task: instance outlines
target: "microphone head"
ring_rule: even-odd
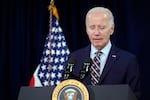
[[[91,58],[86,58],[84,62],[84,63],[88,63],[92,64],[92,62],[93,62]]]
[[[88,76],[89,75],[92,63],[92,59],[90,58],[85,59],[85,62],[83,63],[83,67],[80,72],[80,78],[81,80]]]
[[[70,58],[68,59],[68,63],[73,64],[75,64],[76,63],[76,59]]]
[[[64,79],[68,79],[73,77],[73,76],[72,72],[74,67],[75,67],[76,60],[72,58],[71,57],[68,61],[67,65],[64,72]]]
[[[66,68],[66,69],[70,69],[70,67],[74,67],[76,62],[76,60],[72,58],[71,57],[68,61]]]

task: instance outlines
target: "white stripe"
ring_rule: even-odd
[[[100,77],[100,74],[97,72],[96,71],[92,66],[92,71],[94,71],[97,76]]]
[[[98,56],[94,57],[100,62],[100,58]]]
[[[91,75],[95,82],[96,81],[98,84],[98,79],[97,79],[92,75]]]
[[[42,85],[38,77],[38,71],[40,67],[39,64],[35,71],[33,77],[34,75],[34,87],[42,87]]]

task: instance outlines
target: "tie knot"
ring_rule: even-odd
[[[99,49],[96,53],[95,51],[96,56],[100,56],[102,53]]]

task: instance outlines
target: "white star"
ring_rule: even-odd
[[[53,42],[51,45],[54,49],[56,47],[56,43]]]
[[[59,48],[61,47],[61,43],[59,42],[57,45],[58,49]]]
[[[57,27],[52,27],[52,32],[55,32],[56,28]]]
[[[65,50],[63,49],[61,52],[62,56],[63,55],[65,54]]]
[[[42,65],[41,67],[43,71],[44,70],[46,69],[46,65]]]
[[[52,72],[51,75],[51,77],[52,79],[56,77],[55,75],[56,74]]]
[[[47,49],[46,51],[46,55],[49,55],[50,54],[50,50]]]
[[[55,64],[52,68],[54,71],[57,70],[57,66]]]
[[[58,84],[56,85],[60,84],[60,81],[57,80],[56,84]]]
[[[58,30],[61,34],[62,30],[61,27],[58,27]],[[62,37],[63,37],[63,36],[62,35]]]
[[[57,32],[59,31],[57,27],[55,30],[55,33],[59,33]]]
[[[48,48],[50,48],[50,42],[48,42],[47,45]]]
[[[67,49],[66,53],[69,54],[70,53],[68,49]]]
[[[57,36],[54,36],[54,40],[57,40]]]
[[[66,42],[62,42],[62,46],[65,47],[66,46]]]
[[[46,73],[46,78],[48,79],[50,75],[49,73]]]
[[[39,76],[40,76],[41,79],[44,75],[44,73],[40,72]]]
[[[63,66],[61,65],[59,65],[59,69],[60,71],[63,70]]]
[[[44,86],[48,86],[48,81],[44,80],[46,81],[43,82]]]
[[[49,59],[45,57],[44,59],[44,63],[46,63],[48,60]]]
[[[55,58],[54,62],[57,63],[58,63],[59,59],[57,58]]]
[[[56,19],[55,23],[57,27],[58,25],[58,21]]]
[[[55,51],[53,50],[51,50],[51,54],[54,55],[55,53]]]
[[[60,60],[62,64],[64,61],[65,63],[65,61],[63,57],[62,56]]]
[[[60,55],[60,50],[56,50],[56,55]]]
[[[57,76],[59,77],[57,78],[59,78],[63,77],[62,76],[61,72],[60,74],[59,72]]]

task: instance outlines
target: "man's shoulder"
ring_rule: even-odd
[[[70,53],[71,58],[72,56],[75,57],[79,57],[86,56],[90,55],[90,45],[87,46],[79,49],[78,49]]]
[[[130,57],[136,58],[136,55],[133,53],[127,50],[114,46],[112,46],[112,50],[115,51],[115,54],[116,52],[119,56]]]

